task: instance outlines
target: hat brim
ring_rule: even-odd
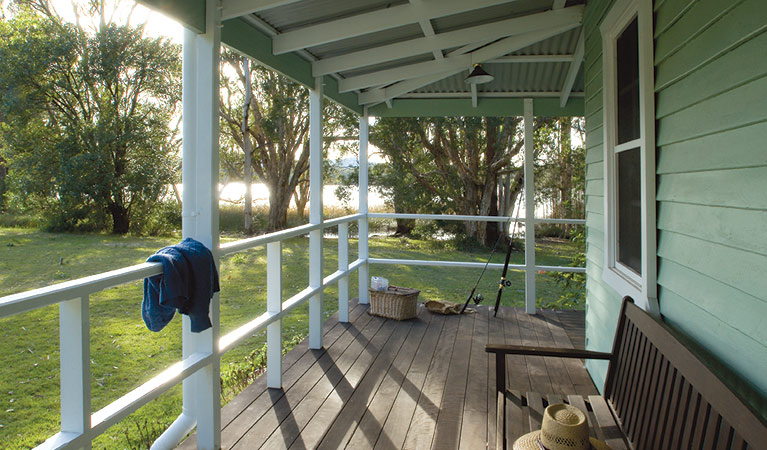
[[[516,440],[513,445],[513,450],[540,450],[538,443],[538,441],[541,431],[537,430],[526,434]],[[590,443],[593,450],[612,450],[611,447],[604,442],[590,437]]]

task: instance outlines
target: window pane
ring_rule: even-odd
[[[617,199],[618,203],[617,212],[617,260],[641,275],[641,217],[640,148],[634,148],[617,154],[618,171],[617,176]]]
[[[617,40],[617,59],[618,129],[618,144],[640,138],[639,99],[639,90],[638,35],[637,19],[635,18],[627,27]]]

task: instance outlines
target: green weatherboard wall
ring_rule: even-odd
[[[767,57],[767,11],[762,0],[656,0],[654,10],[657,161],[658,297],[665,322],[713,357],[707,360],[721,374],[732,371],[736,376],[723,375],[725,381],[767,421],[767,264]],[[620,302],[619,295],[600,281],[603,261],[603,164],[602,71],[600,24],[613,1],[590,0],[586,14],[586,72],[587,162],[587,344],[590,349],[610,350]],[[603,383],[606,365],[589,361],[588,366],[598,386]]]

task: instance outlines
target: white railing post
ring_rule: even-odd
[[[91,428],[91,387],[90,364],[89,309],[89,296],[61,302],[59,306],[60,314],[60,371],[61,409],[61,431],[79,434],[84,434]],[[89,439],[85,447],[91,448]]]
[[[338,271],[347,271],[349,266],[348,226],[348,221],[338,225]],[[345,323],[349,321],[349,274],[339,279],[338,286],[338,318],[339,322]]]
[[[368,207],[368,158],[369,118],[365,109],[365,113],[360,117],[359,126],[359,213],[365,215],[358,221],[358,259],[365,261],[359,268],[359,304],[369,304],[369,293],[368,289],[369,277],[369,245],[368,236],[369,232]]]
[[[282,250],[281,241],[273,242],[267,244],[267,312],[272,313],[278,313],[282,311],[282,263],[281,252]],[[282,319],[280,319],[267,325],[267,387],[280,389],[282,386]]]
[[[525,297],[525,309],[528,314],[536,314],[536,273],[535,250],[535,229],[536,225],[535,216],[534,149],[533,122],[534,118],[533,99],[524,99],[524,179],[525,201]]]
[[[323,79],[319,76],[315,81],[315,89],[310,91],[310,224],[320,224],[323,220],[323,212],[322,197],[323,191],[322,168],[322,149],[323,145],[322,114]],[[318,229],[310,232],[310,241],[309,284],[311,288],[318,288],[322,286],[323,270],[323,251],[322,242],[324,230]],[[311,297],[309,301],[309,348],[314,349],[322,349],[323,291],[321,291]]]
[[[182,236],[194,238],[210,249],[218,267],[219,229],[218,198],[219,144],[219,85],[221,1],[206,1],[206,32],[200,35],[186,28],[184,36],[183,67],[183,147],[182,178],[183,185],[182,220]],[[178,426],[169,428],[166,432],[174,436],[162,436],[156,443],[165,446],[184,437],[184,429],[197,424],[197,448],[215,449],[220,447],[220,360],[218,356],[218,343],[220,331],[220,316],[219,295],[215,294],[211,300],[210,309],[211,328],[200,333],[192,333],[189,317],[183,315],[182,328],[182,354],[185,359],[196,353],[206,353],[214,355],[211,363],[183,381],[183,405],[182,414],[177,420]]]

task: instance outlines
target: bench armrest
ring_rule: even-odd
[[[604,359],[608,360],[612,357],[612,353],[599,352],[567,348],[542,347],[511,345],[495,344],[490,344],[485,347],[485,351],[489,353],[496,353],[496,355],[520,355],[545,356],[567,358],[592,359]]]

